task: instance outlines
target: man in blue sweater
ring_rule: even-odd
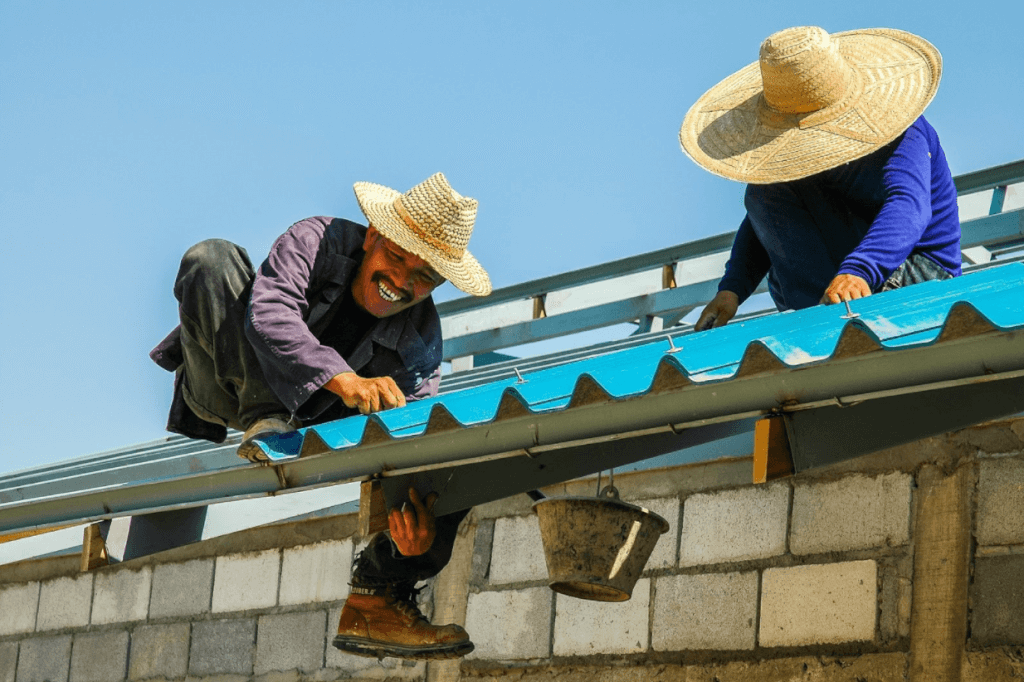
[[[937,135],[921,114],[936,92],[941,72],[941,59],[936,49],[918,36],[883,28],[830,35],[817,27],[798,27],[775,33],[762,44],[759,62],[746,67],[707,92],[689,111],[679,134],[683,150],[699,164],[717,175],[748,183],[745,195],[746,215],[738,231],[719,291],[697,320],[697,330],[723,326],[767,274],[769,291],[779,311],[852,300],[929,279],[944,279],[961,274],[960,231],[954,183]]]

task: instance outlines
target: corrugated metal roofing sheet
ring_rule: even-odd
[[[260,444],[275,463],[298,457],[309,441],[317,441],[311,450],[344,450],[371,442],[408,439],[437,431],[480,426],[514,416],[555,412],[597,401],[620,401],[670,388],[682,388],[688,385],[712,385],[765,372],[816,366],[880,350],[891,351],[926,346],[967,336],[1024,329],[1024,263],[1011,263],[941,282],[933,281],[851,302],[852,316],[843,305],[823,306],[735,323],[712,331],[680,335],[613,352],[446,394],[368,417],[357,416],[300,430]]]

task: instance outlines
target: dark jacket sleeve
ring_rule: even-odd
[[[294,412],[318,389],[338,373],[353,371],[336,350],[319,342],[305,322],[309,306],[307,295],[312,283],[322,279],[324,274],[317,271],[317,257],[326,227],[322,220],[308,219],[291,226],[274,244],[269,255],[256,274],[246,320],[246,335],[256,352],[267,381],[284,406]]]
[[[771,264],[768,254],[754,231],[749,217],[745,217],[736,234],[729,259],[726,265],[726,272],[719,284],[718,291],[731,291],[738,296],[741,303],[751,295],[768,272]]]
[[[924,131],[918,123],[909,128],[883,168],[882,179],[885,196],[883,205],[858,246],[846,257],[838,270],[838,274],[853,274],[865,280],[873,290],[878,289],[892,272],[905,261],[918,243],[932,218],[931,158],[929,144]]]

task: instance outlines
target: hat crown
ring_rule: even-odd
[[[762,77],[765,104],[776,111],[787,114],[802,114],[821,110],[840,103],[857,78],[856,73],[840,53],[838,42],[831,39],[828,33],[818,27],[795,27],[778,32],[768,37],[761,45],[759,63]]]
[[[466,251],[476,217],[478,202],[474,199],[462,196],[451,187],[443,173],[436,173],[395,199],[395,208],[406,224],[418,237],[451,258],[459,260]]]

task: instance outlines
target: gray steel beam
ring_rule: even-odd
[[[1021,238],[1024,234],[1024,209],[1018,209],[998,214],[991,215],[963,222],[961,226],[961,248],[963,249],[981,245],[988,246]]]
[[[954,177],[954,181],[958,194],[968,194],[982,191],[999,186],[1024,182],[1024,159],[964,174]]]
[[[1024,378],[1017,378],[954,386],[925,392],[881,398],[858,404],[817,408],[784,414],[795,468],[797,472],[830,464],[923,438],[967,427],[971,425],[1024,412]]]

